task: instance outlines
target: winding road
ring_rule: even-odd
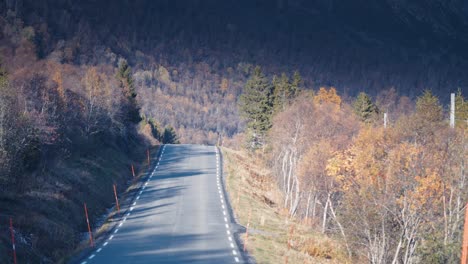
[[[166,145],[161,149],[160,160],[152,173],[148,176],[133,203],[126,213],[122,217],[116,227],[103,242],[97,244],[95,249],[80,264],[105,263],[222,263],[240,263],[244,262],[233,234],[237,229],[230,216],[229,209],[223,189],[221,174],[221,159],[217,148],[212,146],[190,145]]]

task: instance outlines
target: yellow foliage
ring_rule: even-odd
[[[335,179],[344,191],[349,190],[354,184],[363,189],[373,186],[378,189],[384,188],[386,181],[385,174],[387,150],[390,144],[386,138],[383,129],[367,127],[362,129],[356,138],[353,146],[343,152],[336,153],[333,158],[328,161],[327,168],[327,174]]]
[[[62,75],[62,71],[59,69],[57,69],[54,74],[52,78],[52,79],[57,85],[57,92],[60,100],[63,106],[66,106],[65,90],[64,88]]]
[[[223,78],[221,82],[220,88],[222,92],[226,92],[228,90],[229,86],[229,81],[225,78]]]
[[[169,72],[164,66],[160,66],[158,70],[159,76],[159,81],[160,81],[168,85],[172,82]]]
[[[340,190],[346,192],[350,190],[356,184],[357,176],[356,171],[354,166],[356,158],[354,154],[351,150],[347,150],[343,151],[339,151],[334,154],[333,158],[329,159],[327,163],[326,170],[327,176],[331,177],[336,184],[334,187],[336,190]]]
[[[416,202],[416,206],[424,208],[433,207],[437,206],[438,202],[440,202],[441,197],[443,192],[442,190],[443,186],[440,175],[435,172],[428,172],[428,174],[424,176],[416,176],[415,179],[417,183],[415,190],[411,193],[412,199]]]
[[[342,102],[341,98],[337,93],[336,89],[332,86],[329,90],[325,89],[327,88],[321,87],[315,96],[313,100],[316,105],[320,105],[326,103],[332,104],[336,105],[339,110],[340,107]]]

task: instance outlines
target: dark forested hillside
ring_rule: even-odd
[[[119,57],[127,58],[139,77],[138,91],[146,95],[140,98],[145,114],[155,117],[164,125],[172,124],[180,132],[182,141],[214,142],[218,133],[232,137],[241,127],[235,105],[245,80],[255,65],[260,65],[268,76],[298,70],[303,77],[305,88],[318,88],[322,86],[333,86],[346,95],[356,95],[360,90],[374,95],[393,86],[399,94],[413,98],[426,89],[431,89],[445,101],[449,92],[468,85],[466,74],[468,54],[465,47],[468,42],[468,7],[464,1],[399,1],[395,0],[367,1],[362,0],[346,1],[319,0],[311,1],[291,0],[265,1],[204,1],[123,1],[9,0],[2,3],[3,16],[8,20],[8,14],[22,20],[25,26],[33,26],[32,38],[38,58],[48,58],[59,62],[84,65],[116,64]]]

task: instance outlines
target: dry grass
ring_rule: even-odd
[[[246,226],[250,216],[250,226],[247,244],[247,250],[259,263],[349,263],[345,251],[339,242],[318,232],[314,231],[311,226],[289,218],[286,211],[281,205],[281,194],[276,185],[269,176],[269,171],[261,161],[253,159],[244,152],[223,148],[224,160],[224,171],[226,175],[226,184],[235,214],[240,224]],[[245,233],[242,238],[245,244]],[[288,237],[290,242],[288,247]]]
[[[112,188],[108,188],[107,195],[111,197],[111,201],[112,207],[107,207],[105,212],[99,215],[95,216],[92,224],[93,232],[93,236],[96,244],[101,243],[116,226],[122,215],[125,214],[133,201],[138,190],[144,182],[141,179],[147,176],[149,172],[153,169],[158,157],[156,154],[159,152],[159,146],[151,146],[151,167],[148,167],[146,155],[146,148],[140,148],[139,153],[145,153],[145,155],[140,155],[139,158],[134,160],[125,162],[125,168],[116,170],[116,173],[126,173],[127,176],[124,190],[123,188],[118,192],[120,208],[120,212],[116,211]],[[72,252],[57,262],[60,263],[79,263],[78,260],[83,256],[94,250],[88,246],[90,245],[86,236]],[[135,168],[136,176],[135,178],[131,178],[131,172],[127,165],[133,163]],[[109,168],[114,168],[109,166],[105,166]],[[119,168],[117,165],[115,168]]]

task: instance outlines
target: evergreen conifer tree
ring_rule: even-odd
[[[302,82],[302,79],[297,70],[294,74],[293,79],[290,81],[289,77],[284,73],[282,73],[281,77],[274,76],[272,82],[274,91],[273,94],[273,112],[276,113],[285,110],[286,106],[290,104],[296,97],[300,89],[300,86]]]
[[[286,106],[288,98],[288,95],[290,87],[289,79],[285,73],[283,73],[280,77],[274,76],[273,79],[272,83],[274,91],[273,94],[273,104],[274,112],[276,113],[284,110]]]
[[[289,88],[288,97],[291,100],[295,98],[297,96],[301,89],[302,82],[302,78],[299,73],[298,71],[295,71],[293,76],[292,81]]]
[[[437,97],[433,95],[431,91],[426,90],[423,95],[417,98],[416,105],[416,113],[423,123],[430,122],[438,122],[442,121],[443,117],[443,113],[442,108]]]
[[[371,101],[370,97],[365,93],[361,92],[356,99],[353,104],[353,108],[355,113],[361,120],[365,122],[369,122],[374,115],[378,113],[378,109],[375,104]]]
[[[178,144],[180,143],[175,131],[175,129],[171,126],[167,126],[169,127],[165,127],[162,138],[162,143],[165,144]]]
[[[240,98],[240,108],[242,116],[247,120],[247,127],[249,134],[248,143],[251,149],[255,149],[264,145],[264,143],[266,132],[271,128],[271,120],[273,109],[273,87],[268,80],[259,67],[257,66],[254,71],[252,76],[248,80],[244,88],[244,91]]]
[[[139,113],[140,109],[136,100],[137,94],[134,85],[134,81],[132,75],[131,67],[130,67],[125,59],[120,59],[118,66],[117,79],[119,80],[121,88],[123,89],[124,100],[121,105],[123,113],[123,118],[125,122],[133,123],[137,123],[141,121],[141,118]]]
[[[458,89],[455,100],[455,114],[456,124],[466,124],[468,121],[468,104],[465,100],[461,92],[461,89]]]

